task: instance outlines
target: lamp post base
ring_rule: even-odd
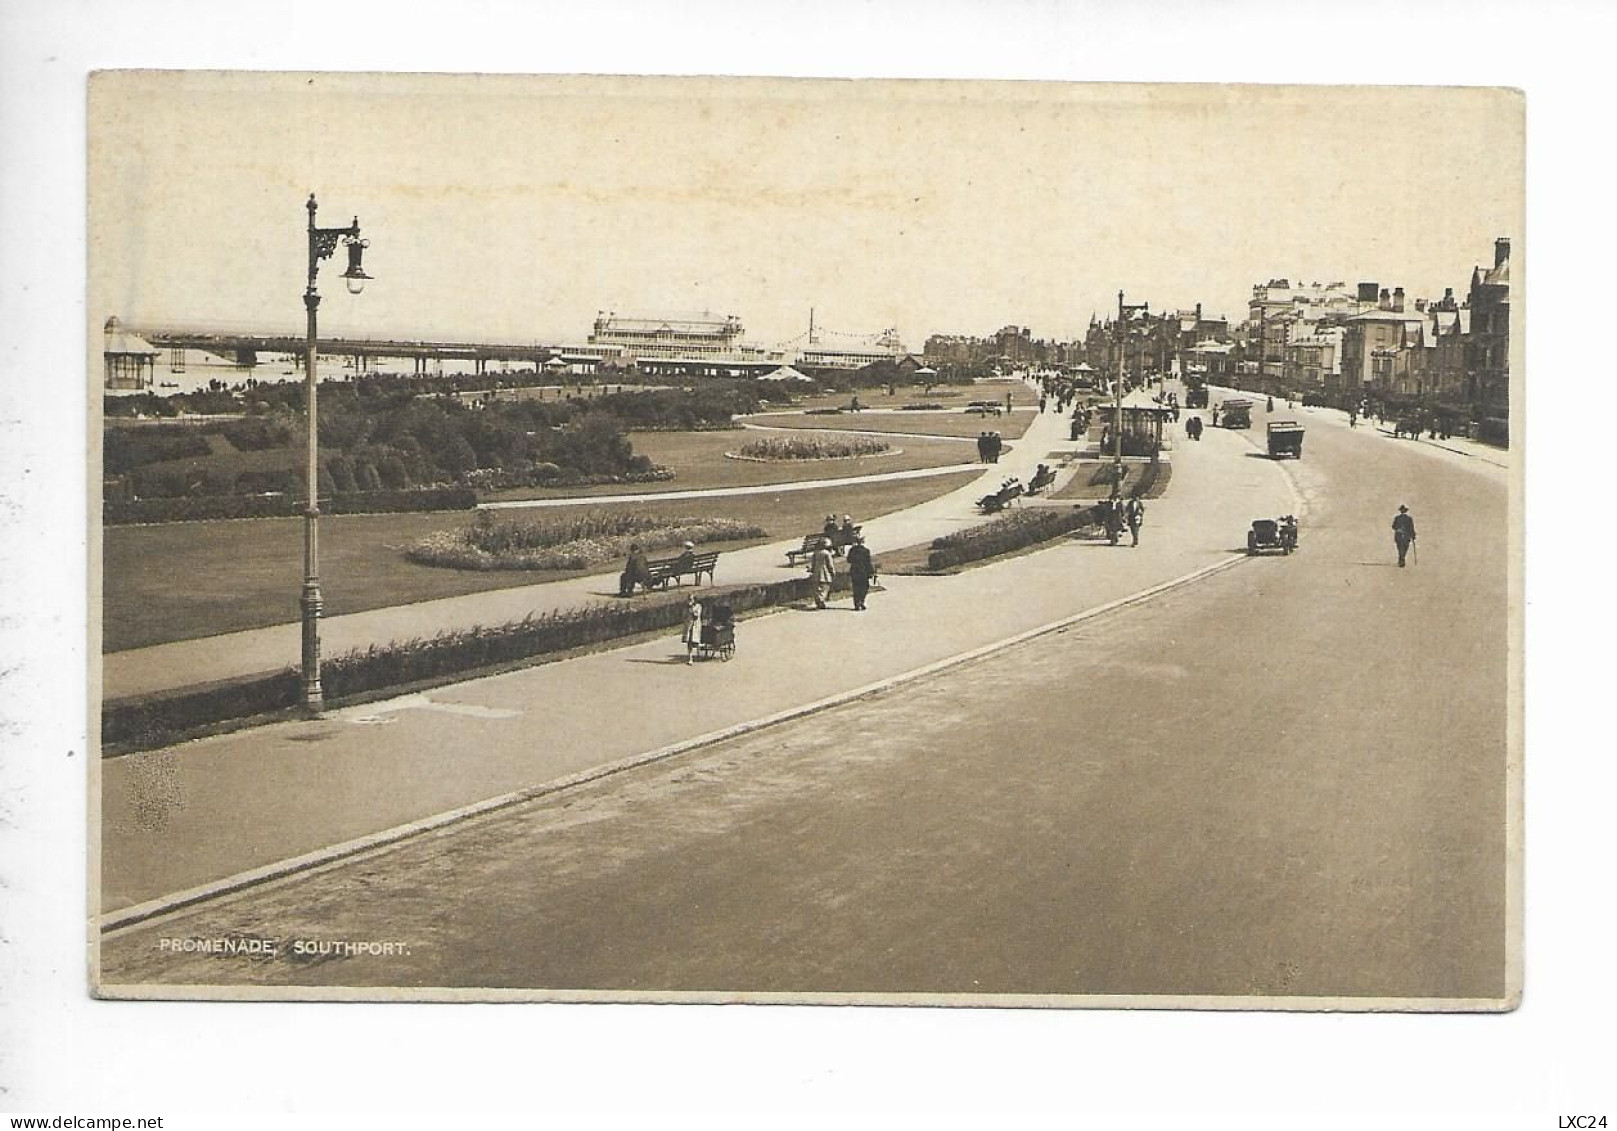
[[[308,717],[319,717],[324,712],[324,699],[320,673],[320,654],[318,623],[323,611],[323,596],[317,581],[305,582],[301,598],[302,616],[302,680],[301,707]]]

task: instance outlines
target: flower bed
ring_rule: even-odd
[[[884,454],[890,451],[891,445],[884,441],[859,438],[840,439],[798,438],[763,438],[744,445],[736,455],[744,459],[772,461],[787,461],[853,458]]]
[[[572,518],[524,521],[496,518],[493,512],[483,510],[472,525],[457,531],[441,531],[418,541],[404,551],[410,560],[424,565],[471,570],[581,570],[625,557],[635,541],[648,551],[678,546],[687,540],[699,544],[762,537],[768,532],[755,525],[727,519],[673,518],[637,512],[594,513]]]

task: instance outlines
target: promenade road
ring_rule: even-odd
[[[735,661],[688,664],[675,636],[340,711],[322,720],[275,724],[102,762],[102,911],[113,912],[503,795],[560,780],[876,684],[1233,559],[1251,518],[1293,511],[1296,501],[1284,466],[1258,457],[1247,435],[1214,430],[1200,443],[1178,445],[1171,492],[1152,504],[1139,548],[1078,539],[950,577],[889,577],[864,614],[854,614],[845,596],[826,612],[791,609],[741,622]],[[870,524],[876,548],[903,545],[979,520],[970,506],[977,486]],[[1066,420],[1052,413],[1036,421],[1021,446],[1027,465],[1001,463],[983,477],[1026,474],[1065,442]],[[761,567],[766,576],[782,576],[778,557]]]

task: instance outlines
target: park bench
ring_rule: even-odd
[[[819,532],[804,536],[800,548],[788,550],[786,554],[789,564],[796,565],[798,558],[806,558],[812,555],[824,536]]]
[[[700,578],[705,572],[711,585],[719,552],[698,553],[681,569],[679,557],[652,560],[648,562],[647,588],[665,588],[671,580],[681,584],[680,578],[689,574],[696,584],[700,584]]]
[[[1019,480],[1010,479],[992,494],[984,496],[976,502],[982,513],[990,514],[997,513],[1007,507],[1026,492],[1024,486]]]
[[[1050,468],[1040,465],[1040,469],[1030,480],[1026,489],[1027,495],[1035,494],[1054,483],[1057,477],[1056,472]]]
[[[799,558],[806,558],[812,555],[819,542],[823,539],[827,540],[833,550],[840,550],[852,543],[843,537],[830,538],[821,531],[805,535],[799,548],[786,551],[789,564],[796,565]],[[862,526],[854,526],[853,533],[857,534],[862,530]]]

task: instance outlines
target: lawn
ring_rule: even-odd
[[[811,416],[800,413],[755,415],[742,418],[745,422],[771,428],[815,429],[860,432],[893,432],[921,435],[951,436],[971,439],[986,431],[998,431],[1007,441],[1019,438],[1033,422],[1037,412],[1017,410],[1008,415],[986,416],[955,411],[875,412],[845,413],[835,416]],[[954,444],[955,449],[962,449],[975,458],[974,448]]]
[[[487,493],[488,501],[711,489],[858,476],[974,462],[977,454],[971,445],[943,440],[906,440],[893,443],[898,452],[868,457],[817,461],[778,461],[765,463],[724,458],[726,452],[737,451],[745,444],[771,434],[748,429],[693,432],[633,432],[629,437],[636,452],[647,456],[656,464],[674,469],[676,477],[669,481],[640,484],[609,484],[580,488],[526,488]]]
[[[302,519],[262,519],[105,528],[103,558],[103,649],[111,651],[296,621],[302,572]],[[573,576],[565,573],[471,572],[417,565],[406,560],[401,549],[416,538],[472,521],[469,512],[332,516],[321,522],[321,572],[328,616]],[[769,540],[791,538],[819,528],[826,513],[850,513],[859,521],[915,505],[956,488],[976,472],[836,488],[698,500],[602,505],[604,509],[729,518],[758,524],[771,532]],[[713,549],[733,549],[750,543],[714,544]]]
[[[1109,492],[1110,474],[1113,465],[1110,461],[1089,460],[1076,463],[1077,472],[1062,489],[1050,497],[1054,499],[1091,501],[1106,498]],[[1129,459],[1125,463],[1126,477],[1124,484],[1126,494],[1133,494],[1136,486],[1143,479],[1147,481],[1142,497],[1149,499],[1158,498],[1167,491],[1172,476],[1172,463],[1165,462],[1153,465]]]
[[[979,394],[969,385],[950,385],[935,387],[929,394],[916,386],[899,386],[892,397],[887,394],[885,386],[860,389],[855,392],[823,393],[793,398],[790,402],[778,402],[769,406],[775,409],[805,410],[819,408],[847,408],[855,395],[864,408],[896,407],[905,403],[935,402],[960,408],[973,399],[987,399],[988,394]],[[997,394],[1001,402],[1004,395],[1002,391]]]

